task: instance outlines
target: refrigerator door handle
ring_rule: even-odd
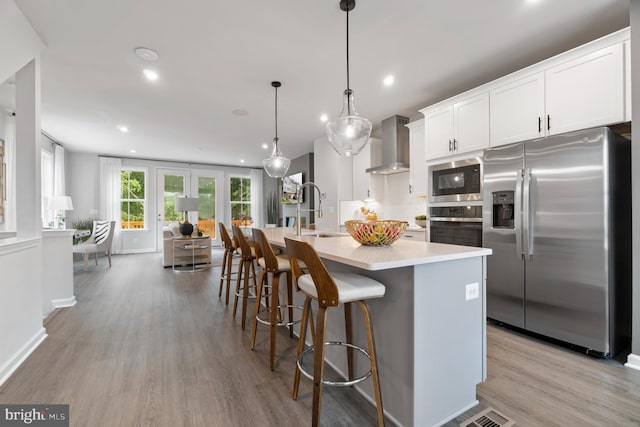
[[[516,243],[516,257],[518,260],[522,260],[523,253],[522,242],[522,195],[523,179],[524,169],[517,170],[516,185],[514,201],[514,224]]]
[[[523,220],[524,224],[523,228],[525,245],[524,250],[525,260],[529,262],[533,253],[533,225],[531,222],[532,217],[531,212],[532,207],[531,184],[531,169],[527,167],[524,171],[523,200],[523,210],[524,216]]]

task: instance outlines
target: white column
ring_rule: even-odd
[[[40,126],[40,60],[37,56],[16,73],[16,144],[15,157],[16,163],[15,172],[16,227],[17,237],[32,237],[41,235],[41,217],[40,159],[39,140],[41,131]]]

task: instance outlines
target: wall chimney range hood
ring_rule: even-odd
[[[405,125],[409,123],[409,118],[396,115],[382,120],[381,145],[381,165],[366,169],[366,172],[375,174],[386,175],[405,172],[409,171],[410,164],[409,159],[410,153],[409,130]]]

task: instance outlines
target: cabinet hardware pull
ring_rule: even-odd
[[[409,194],[412,194],[412,186],[410,183],[409,188]]]
[[[457,141],[454,137],[453,142],[453,149],[454,151],[457,150]]]
[[[538,120],[538,131],[540,134],[541,130],[541,118],[539,115]]]
[[[547,115],[547,130],[550,130],[550,115]]]
[[[452,142],[451,140],[447,141],[449,142],[449,147],[448,151],[451,152],[452,150]]]

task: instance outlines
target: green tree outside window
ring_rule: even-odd
[[[121,173],[121,225],[122,229],[136,229],[145,227],[144,219],[145,217],[145,171],[123,170]]]

